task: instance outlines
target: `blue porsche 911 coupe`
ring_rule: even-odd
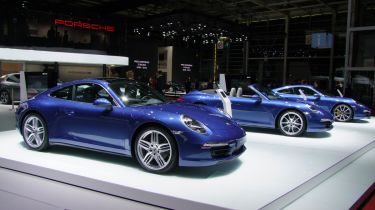
[[[309,103],[286,100],[279,97],[270,90],[253,85],[250,85],[247,89],[238,91],[236,95],[238,97],[233,96],[229,97],[231,102],[232,111],[234,120],[240,125],[247,126],[279,129],[282,134],[289,136],[298,136],[306,132],[318,132],[330,130],[332,128],[333,118],[332,114],[314,105]],[[210,90],[206,91],[193,91],[177,100],[177,101],[205,105],[222,108],[222,103],[219,97],[215,94],[215,90]]]
[[[163,97],[143,83],[116,78],[88,79],[66,83],[48,90],[20,104],[16,112],[17,127],[22,135],[26,144],[31,150],[44,150],[50,145],[64,145],[134,157],[144,169],[151,172],[160,173],[168,171],[176,166],[207,166],[234,159],[245,151],[245,131],[235,122],[223,114],[217,109],[204,106],[165,102]]]
[[[272,90],[276,93],[281,97],[294,100],[300,100],[304,98],[308,101],[312,102],[321,107],[327,111],[333,113],[335,121],[345,122],[349,121],[353,119],[359,119],[366,118],[370,117],[371,113],[370,109],[364,105],[350,98],[331,96],[326,95],[317,90],[313,87],[308,85],[291,85],[287,86],[281,87]]]

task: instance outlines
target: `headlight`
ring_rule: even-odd
[[[189,117],[185,115],[181,115],[181,119],[184,124],[189,128],[194,131],[201,134],[205,134],[206,132],[205,126],[201,123],[200,122]]]
[[[355,104],[359,106],[359,107],[363,107],[365,106],[357,101],[355,101]]]
[[[218,108],[218,111],[222,114],[229,118],[231,118],[231,116],[222,109],[220,108]]]
[[[318,112],[317,108],[315,106],[307,105],[307,106],[310,110],[314,112]]]

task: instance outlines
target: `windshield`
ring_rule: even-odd
[[[144,84],[135,82],[131,82],[124,80],[120,81],[115,81],[110,83],[109,85],[110,87],[114,92],[122,101],[125,105],[130,106],[138,106],[151,105],[165,103],[166,99],[161,95],[157,92],[148,86]]]
[[[272,100],[280,99],[280,96],[276,93],[275,93],[270,89],[266,87],[261,86],[253,85],[253,87],[269,99]]]

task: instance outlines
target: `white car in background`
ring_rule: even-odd
[[[0,77],[0,103],[3,104],[9,104],[13,101],[12,100],[18,101],[20,97],[20,90],[19,86],[20,78],[20,74],[18,73],[10,73],[12,74],[7,74]],[[12,96],[12,89],[13,91],[13,99]]]

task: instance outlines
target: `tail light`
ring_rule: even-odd
[[[184,102],[185,101],[184,98],[183,98],[180,97],[175,100],[178,102]]]

